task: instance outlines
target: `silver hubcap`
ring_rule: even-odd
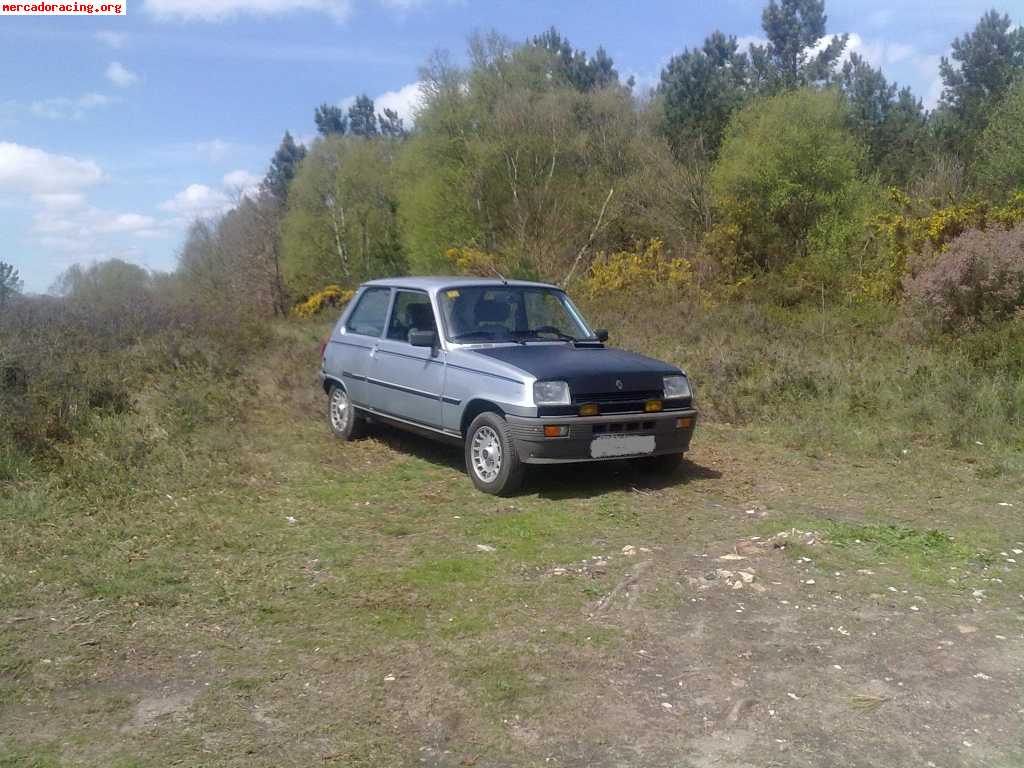
[[[336,388],[332,393],[329,406],[329,413],[332,426],[336,432],[343,433],[347,427],[350,416],[350,411],[348,398],[346,392],[340,388]]]
[[[493,482],[500,472],[502,464],[502,456],[501,445],[497,434],[493,428],[485,425],[477,429],[474,433],[471,446],[471,458],[473,470],[479,479],[486,483]]]

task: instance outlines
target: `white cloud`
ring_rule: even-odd
[[[135,84],[140,80],[139,76],[120,63],[115,61],[110,63],[105,72],[106,77],[115,85],[122,88],[126,88]]]
[[[420,82],[415,82],[404,86],[397,90],[384,92],[374,99],[376,111],[381,115],[386,107],[397,112],[400,118],[402,118],[407,126],[414,122],[417,113],[422,103],[422,91]]]
[[[236,170],[224,175],[223,182],[225,189],[232,193],[238,194],[242,196],[253,197],[257,195],[262,179],[261,177],[244,170]]]
[[[229,196],[223,192],[202,184],[193,183],[159,206],[161,210],[172,214],[182,221],[190,221],[197,218],[206,218],[219,215],[230,209],[231,203]]]
[[[12,143],[0,142],[0,192],[8,192],[16,194],[44,194],[74,192],[96,184],[103,180],[104,174],[98,165],[90,160],[81,160],[67,156],[52,154],[40,149]]]
[[[95,32],[94,37],[97,41],[114,49],[122,49],[128,37],[123,33],[106,30]]]
[[[275,16],[300,11],[306,11],[326,14],[341,22],[347,19],[351,11],[351,0],[145,0],[145,9],[148,14],[159,20],[176,20],[217,22],[243,15],[262,17]]]
[[[38,193],[33,196],[33,200],[50,209],[68,209],[80,207],[85,204],[85,196],[79,192],[54,192],[50,193]]]
[[[77,98],[57,97],[33,101],[29,106],[29,110],[34,116],[48,119],[61,120],[67,119],[76,120],[81,119],[91,110],[108,105],[112,102],[111,98],[105,95],[97,93],[87,93]]]
[[[421,83],[417,81],[406,85],[396,90],[385,92],[373,98],[375,109],[378,114],[382,114],[385,108],[391,109],[397,112],[407,128],[415,121],[416,114],[422,102],[422,96]],[[338,103],[341,108],[347,111],[356,101],[357,96],[349,96]]]
[[[149,238],[167,236],[171,232],[153,217],[132,212],[120,213],[83,205],[68,207],[44,205],[33,217],[31,231],[37,244],[47,249],[67,254],[104,253],[110,250],[113,238],[129,237],[134,238]]]
[[[765,46],[768,42],[767,38],[755,35],[745,35],[737,37],[738,50],[741,52],[747,52],[749,48],[754,45],[761,46]]]

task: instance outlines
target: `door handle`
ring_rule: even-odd
[[[369,357],[374,358],[378,350],[378,346],[374,345],[371,349],[369,355]]]

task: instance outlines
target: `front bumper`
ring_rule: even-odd
[[[686,452],[696,425],[698,413],[694,408],[654,413],[631,413],[588,417],[572,416],[555,416],[533,417],[507,416],[516,450],[521,462],[533,464],[560,463],[632,458]],[[545,437],[542,430],[546,426],[564,426],[568,426],[568,434],[563,437]],[[612,450],[628,452],[608,455],[608,443],[617,443]],[[690,419],[690,427],[678,427],[678,419]],[[636,452],[629,452],[628,445],[637,445]],[[629,441],[616,439],[620,437],[642,439]]]

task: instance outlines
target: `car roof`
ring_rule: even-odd
[[[362,284],[366,286],[375,286],[416,289],[430,291],[436,291],[443,288],[450,288],[472,286],[524,286],[550,288],[561,290],[558,286],[544,283],[518,280],[509,280],[505,281],[495,278],[485,278],[469,276],[407,276],[373,280]]]

